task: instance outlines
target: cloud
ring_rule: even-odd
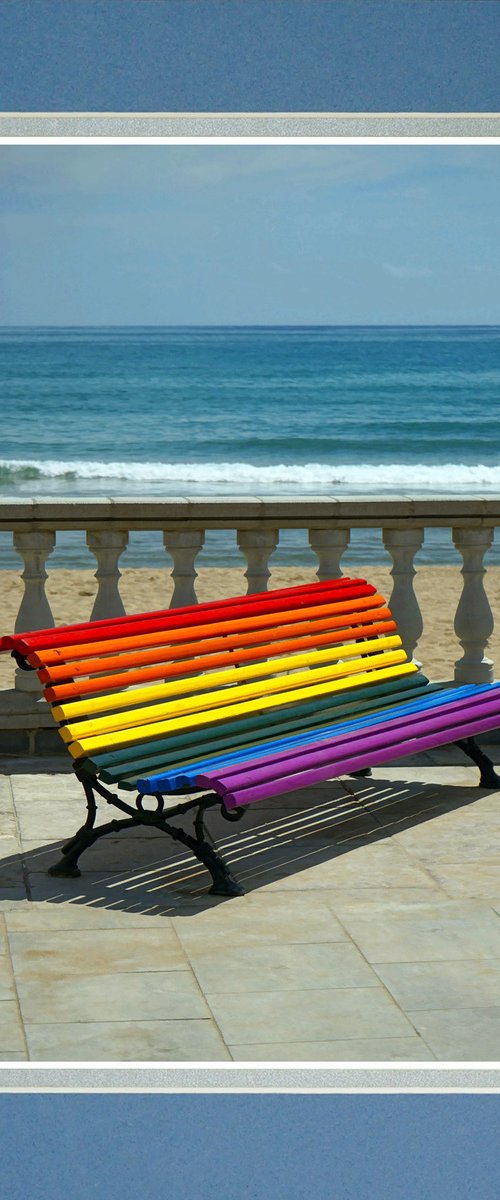
[[[430,277],[433,273],[429,267],[425,266],[408,266],[383,263],[383,269],[385,273],[395,278],[408,279],[421,279]]]

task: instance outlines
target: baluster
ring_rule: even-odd
[[[471,683],[476,684],[492,682],[494,662],[484,655],[494,626],[494,620],[483,582],[485,571],[483,558],[493,539],[493,530],[488,528],[453,528],[453,541],[463,558],[463,588],[455,617],[454,628],[464,652],[463,657],[455,662],[455,681],[460,684]]]
[[[170,608],[198,604],[198,599],[195,588],[195,582],[197,575],[194,565],[196,557],[203,547],[206,531],[198,529],[186,529],[184,530],[170,530],[164,531],[164,544],[173,559],[172,577],[174,581],[174,588]]]
[[[279,540],[279,530],[275,528],[268,528],[264,529],[237,530],[237,543],[247,562],[247,569],[244,573],[247,580],[247,594],[251,594],[268,591],[268,583],[271,573],[268,565],[270,556],[276,548]]]
[[[54,627],[54,620],[45,589],[45,582],[47,578],[45,563],[55,544],[55,531],[15,531],[14,536],[14,546],[24,562],[24,570],[21,577],[24,582],[24,592],[15,624],[15,631],[20,632]],[[41,690],[36,672],[26,672],[17,667],[15,675],[15,688],[19,691],[37,693]]]
[[[422,528],[411,527],[407,529],[386,529],[382,531],[383,543],[394,561],[391,573],[394,583],[389,605],[396,621],[404,648],[409,658],[413,658],[414,652],[423,630],[423,621],[419,604],[414,591],[413,580],[415,575],[414,556],[423,544],[424,532]]]
[[[340,578],[343,573],[340,566],[340,561],[349,544],[351,530],[347,528],[312,529],[309,532],[309,542],[312,549],[317,556],[319,561],[317,576],[320,582]]]
[[[128,532],[124,530],[116,530],[107,529],[87,532],[87,544],[97,561],[97,569],[94,576],[99,584],[90,620],[99,620],[117,617],[125,615],[125,610],[119,590],[119,580],[121,576],[118,566],[119,558],[128,544]]]

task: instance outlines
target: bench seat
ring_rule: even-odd
[[[481,768],[481,783],[496,787],[499,781],[473,737],[500,726],[500,684],[451,688],[431,683],[406,656],[393,616],[381,594],[363,579],[341,579],[186,607],[13,635],[0,639],[0,649],[10,651],[23,668],[36,670],[87,799],[88,820],[63,850],[63,860],[50,869],[53,874],[77,875],[80,852],[105,833],[129,825],[154,824],[191,848],[211,872],[216,893],[233,894],[242,891],[204,835],[203,814],[215,802],[228,819],[237,819],[250,804],[335,777],[368,769],[415,751],[457,741]],[[126,819],[95,826],[97,794],[126,814]],[[195,837],[170,822],[173,815],[185,813],[196,806]],[[155,798],[156,809],[142,802],[147,795]],[[136,792],[135,807],[124,797]]]
[[[388,761],[470,735],[473,723],[475,733],[497,728],[500,722],[500,685],[464,686],[455,689],[429,684],[418,699],[386,708],[372,715],[320,727],[310,732],[259,743],[254,747],[195,762],[186,767],[137,780],[137,788],[143,794],[174,794],[179,791],[213,788],[229,807],[236,807],[359,769]],[[300,780],[300,774],[317,769],[319,777]]]

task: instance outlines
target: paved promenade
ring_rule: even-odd
[[[451,748],[375,771],[373,779],[337,781],[256,808],[236,827],[212,815],[211,828],[247,893],[242,899],[222,900],[207,896],[208,875],[162,834],[147,830],[105,839],[82,858],[82,878],[60,881],[45,874],[62,840],[74,833],[84,814],[83,795],[65,759],[0,760],[0,1057],[3,1061],[174,1062],[360,1062],[500,1061],[500,794],[476,789],[477,770]]]

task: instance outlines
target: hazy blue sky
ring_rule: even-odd
[[[500,14],[498,0],[77,0],[0,0],[0,109],[8,111],[184,111],[499,111],[498,41]]]
[[[475,1095],[354,1096],[316,1095],[34,1095],[5,1094],[0,1097],[0,1123],[2,1150],[2,1192],[7,1200],[67,1200],[274,1200],[471,1200],[498,1200],[500,1185],[498,1138],[500,1130],[500,1097]]]
[[[1,324],[480,323],[500,323],[500,146],[224,145],[64,146],[0,145],[0,320]]]

